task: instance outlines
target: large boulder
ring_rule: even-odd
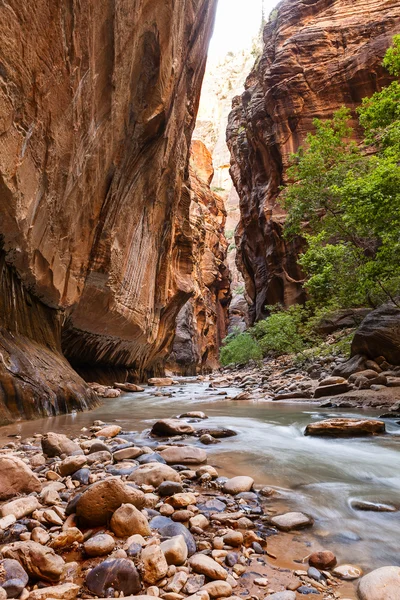
[[[20,541],[11,544],[2,548],[2,554],[4,558],[16,560],[22,565],[24,569],[31,578],[51,582],[55,582],[59,581],[63,573],[65,564],[63,559],[55,553],[53,549],[32,541]]]
[[[96,482],[85,491],[80,497],[76,506],[76,513],[80,521],[89,526],[99,526],[107,524],[116,510],[123,504],[131,504],[140,509],[144,506],[144,494],[139,490],[133,488],[124,483],[120,479],[114,478],[110,478],[103,481]]]
[[[361,600],[397,600],[400,596],[400,567],[396,566],[390,566],[377,569],[366,575],[360,581],[358,589],[358,594]]]
[[[384,356],[389,363],[399,365],[400,363],[400,308],[396,306],[392,303],[388,303],[381,306],[367,315],[358,329],[353,339],[351,350],[352,356],[362,354],[372,359],[377,357]]]
[[[19,494],[28,494],[32,492],[39,492],[41,489],[41,484],[39,479],[21,459],[11,456],[0,457],[0,501],[7,500]]]
[[[52,432],[50,432],[42,437],[41,442],[43,453],[49,457],[53,457],[65,455],[68,456],[79,454],[83,454],[83,451],[79,445],[79,444],[73,441],[64,434],[59,434]]]
[[[150,433],[157,436],[172,436],[186,434],[193,434],[195,430],[191,425],[181,420],[177,419],[161,419],[154,424]]]
[[[165,481],[171,481],[177,483],[181,483],[181,479],[178,473],[172,468],[164,464],[153,462],[155,463],[150,463],[139,466],[128,478],[128,480],[134,482],[139,485],[152,485],[153,487],[157,487]]]
[[[385,423],[382,421],[373,419],[339,418],[333,418],[309,424],[306,428],[304,435],[309,436],[348,437],[365,436],[385,433]]]

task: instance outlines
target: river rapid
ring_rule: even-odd
[[[189,410],[202,410],[210,417],[198,427],[224,426],[235,430],[239,435],[221,440],[219,444],[208,446],[209,462],[217,467],[221,475],[245,474],[254,477],[257,487],[267,485],[276,488],[278,494],[271,502],[271,507],[277,512],[295,509],[311,515],[316,522],[309,535],[320,545],[335,552],[340,563],[348,562],[359,565],[367,570],[387,565],[400,565],[398,542],[400,538],[400,512],[382,513],[354,510],[351,506],[352,500],[363,500],[400,505],[400,426],[394,419],[386,419],[388,435],[361,439],[329,439],[304,437],[304,426],[313,421],[334,416],[377,416],[373,411],[322,409],[315,405],[296,402],[256,402],[228,400],[209,387],[209,383],[185,379],[185,383],[161,390],[146,388],[145,392],[124,394],[114,399],[105,399],[102,405],[93,411],[13,424],[0,428],[0,444],[10,443],[10,436],[19,435],[24,439],[36,433],[61,432],[69,435],[78,434],[83,427],[88,427],[97,419],[110,423],[117,423],[127,431],[143,432],[143,444],[148,445],[147,433],[155,419],[174,416]],[[228,395],[233,396],[241,390],[226,388]],[[193,443],[200,444],[195,437]]]

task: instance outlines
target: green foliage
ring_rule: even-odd
[[[221,187],[215,186],[211,186],[211,190],[214,192],[218,193],[220,192],[224,192],[225,190],[226,189]]]
[[[268,22],[272,23],[276,21],[278,17],[279,13],[278,9],[276,8],[274,8],[270,13],[268,18]]]
[[[249,333],[245,332],[246,333],[232,334],[226,338],[220,352],[220,359],[221,365],[226,366],[231,364],[235,365],[248,363],[251,360],[259,361],[262,357],[262,353],[259,345],[258,344]]]
[[[351,140],[352,130],[349,124],[350,112],[344,107],[335,113],[333,119],[323,122],[315,120],[315,133],[307,136],[305,148],[301,148],[292,158],[292,165],[288,172],[291,182],[283,192],[284,200],[288,213],[285,235],[289,237],[306,231],[307,248],[299,261],[307,276],[305,286],[315,306],[328,306],[332,303],[344,307],[366,304],[375,305],[397,295],[400,285],[400,81],[394,82],[364,102],[359,110],[360,122],[366,131],[364,146],[359,147]],[[400,75],[400,36],[395,36],[394,44],[385,57],[384,64],[393,75]],[[373,142],[378,153],[371,156],[364,149]]]
[[[306,346],[306,342],[303,336],[304,330],[305,311],[300,305],[290,307],[286,312],[278,307],[268,307],[272,312],[268,318],[255,324],[251,331],[252,336],[257,340],[264,355],[268,354],[281,355],[302,352]]]

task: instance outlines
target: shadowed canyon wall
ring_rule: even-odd
[[[195,290],[194,296],[185,304],[178,315],[173,351],[169,359],[168,367],[176,373],[188,375],[209,371],[219,366],[218,358],[221,341],[227,335],[228,308],[230,300],[230,279],[229,270],[225,263],[228,246],[224,233],[227,215],[222,197],[212,191],[210,185],[214,175],[212,156],[204,144],[198,140],[194,140],[191,147],[190,170],[190,178],[192,194],[192,200],[190,208],[190,222],[192,231],[194,263],[193,279]]]
[[[389,78],[381,63],[386,50],[391,43],[393,35],[400,31],[400,0],[283,0],[265,28],[263,52],[246,81],[245,92],[234,99],[227,130],[227,140],[231,155],[231,174],[240,198],[241,219],[236,233],[237,261],[245,280],[246,290],[252,302],[251,321],[266,317],[265,305],[279,303],[288,305],[305,300],[301,285],[302,275],[296,261],[302,246],[301,238],[289,243],[282,238],[282,226],[286,215],[279,203],[280,186],[285,184],[290,155],[303,143],[308,132],[313,131],[313,118],[329,119],[335,110],[345,105],[352,109],[356,136],[361,133],[357,128],[354,111],[364,96],[369,96],[388,83]]]
[[[173,339],[176,314],[195,290],[191,278],[193,263],[191,229],[189,221],[190,195],[188,165],[189,151],[216,5],[215,0],[88,0],[84,3],[38,0],[34,5],[18,0],[0,2],[0,214],[2,299],[0,303],[0,398],[5,419],[94,405],[95,397],[63,357],[88,378],[108,371],[110,378],[140,378],[146,373],[159,373]]]

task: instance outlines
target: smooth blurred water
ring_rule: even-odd
[[[78,434],[82,427],[90,426],[95,419],[121,424],[124,430],[141,432],[143,439],[155,419],[169,417],[190,410],[204,410],[210,418],[194,426],[199,427],[223,426],[237,430],[238,436],[224,439],[219,444],[207,447],[211,463],[219,467],[222,475],[247,474],[252,476],[258,485],[271,485],[280,491],[279,500],[271,500],[271,505],[283,509],[299,509],[315,517],[315,524],[312,533],[320,542],[336,552],[340,561],[356,563],[367,569],[385,565],[400,565],[399,543],[400,537],[400,512],[388,513],[360,512],[351,508],[350,500],[358,499],[390,503],[400,507],[400,426],[393,420],[387,420],[387,436],[352,439],[329,439],[305,437],[302,432],[309,422],[332,416],[377,416],[373,412],[321,409],[312,404],[229,401],[208,388],[208,383],[195,382],[162,389],[164,393],[170,393],[172,397],[156,396],[154,389],[148,388],[144,393],[125,394],[116,399],[105,399],[103,405],[94,411],[15,424],[0,429],[0,440],[3,444],[11,433],[25,436],[50,431]],[[239,390],[227,389],[228,394],[235,395]]]

